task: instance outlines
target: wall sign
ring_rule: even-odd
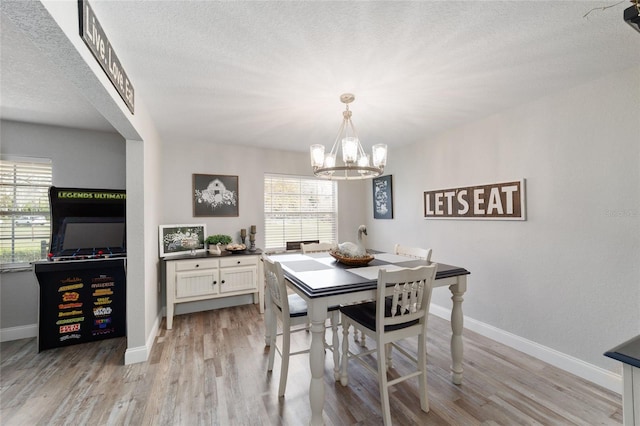
[[[80,35],[122,98],[132,114],[134,113],[134,89],[103,30],[92,9],[86,0],[78,0]]]
[[[239,189],[238,176],[218,175],[193,174],[193,187],[192,191],[193,199],[193,213],[194,217],[239,217]]]
[[[373,203],[374,219],[393,219],[393,207],[392,184],[392,176],[390,175],[378,177],[373,179]]]
[[[518,181],[436,190],[424,191],[424,215],[425,219],[442,218],[467,219],[512,220],[526,220],[525,209],[525,179]]]

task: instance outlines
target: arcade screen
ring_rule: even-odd
[[[124,221],[113,218],[68,218],[63,221],[62,234],[62,248],[63,252],[75,251],[79,249],[89,248],[102,249],[116,249],[120,252],[124,251],[126,238]]]
[[[99,256],[126,256],[126,192],[123,190],[51,187],[49,193],[51,207],[52,229],[49,260],[68,260]]]

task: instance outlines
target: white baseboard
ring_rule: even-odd
[[[124,364],[126,365],[143,362],[146,362],[149,357],[155,341],[159,328],[160,322],[163,316],[162,310],[159,315],[154,322],[154,324],[150,333],[144,346],[129,348],[125,351]]]
[[[570,373],[590,381],[614,392],[622,394],[623,385],[621,376],[612,372],[591,364],[548,347],[539,344],[477,320],[464,316],[464,327],[479,334],[527,354]],[[451,310],[437,305],[433,304],[430,307],[430,313],[449,321],[451,317]]]
[[[155,321],[151,331],[144,346],[132,348],[127,348],[124,355],[124,365],[142,362],[145,362],[149,356],[159,329],[160,323],[164,315],[164,309],[159,314]],[[0,329],[0,342],[3,342],[28,338],[37,337],[38,333],[38,324],[31,324],[29,325],[13,327]]]
[[[0,329],[0,342],[16,340],[27,338],[37,337],[38,333],[38,324],[30,324],[29,325],[19,326]]]

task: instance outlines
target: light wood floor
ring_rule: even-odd
[[[308,398],[309,370],[307,354],[292,357],[285,399],[278,400],[279,356],[272,376],[266,373],[267,353],[265,349],[263,317],[254,304],[175,317],[173,331],[160,330],[148,362],[126,366],[122,365],[126,345],[124,337],[45,351],[38,354],[35,338],[1,343],[1,399],[0,424],[8,425],[305,425],[310,417]],[[461,386],[453,385],[449,378],[449,323],[432,315],[429,320],[428,361],[430,413],[420,412],[415,379],[392,387],[391,410],[397,425],[621,425],[621,396],[469,331],[464,330],[465,362],[464,382]],[[348,388],[334,382],[332,357],[328,355],[325,367],[326,400],[324,417],[327,425],[381,425],[377,379],[356,362],[350,364]],[[294,333],[296,346],[308,345],[309,333]],[[396,353],[396,371],[401,372],[406,368]]]

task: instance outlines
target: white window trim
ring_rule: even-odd
[[[53,167],[53,162],[51,158],[35,157],[23,156],[8,154],[0,154],[0,160],[15,162],[33,163],[40,164],[51,164],[51,184],[53,184],[53,176],[54,172]],[[0,273],[31,271],[31,264],[28,262],[15,262],[13,263],[0,263]],[[49,234],[51,229],[49,228]]]
[[[321,241],[324,242],[337,242],[338,234],[338,198],[338,187],[337,182],[334,181],[318,179],[307,175],[296,175],[276,173],[264,173],[263,186],[264,191],[264,184],[268,178],[295,179],[309,181],[316,181],[333,184],[334,210],[332,213],[334,217],[333,229],[334,233],[333,238],[336,241]],[[282,251],[287,247],[283,246],[273,247],[267,246],[267,219],[269,215],[266,211],[267,195],[265,191],[263,206],[265,238],[265,250],[269,252]]]

